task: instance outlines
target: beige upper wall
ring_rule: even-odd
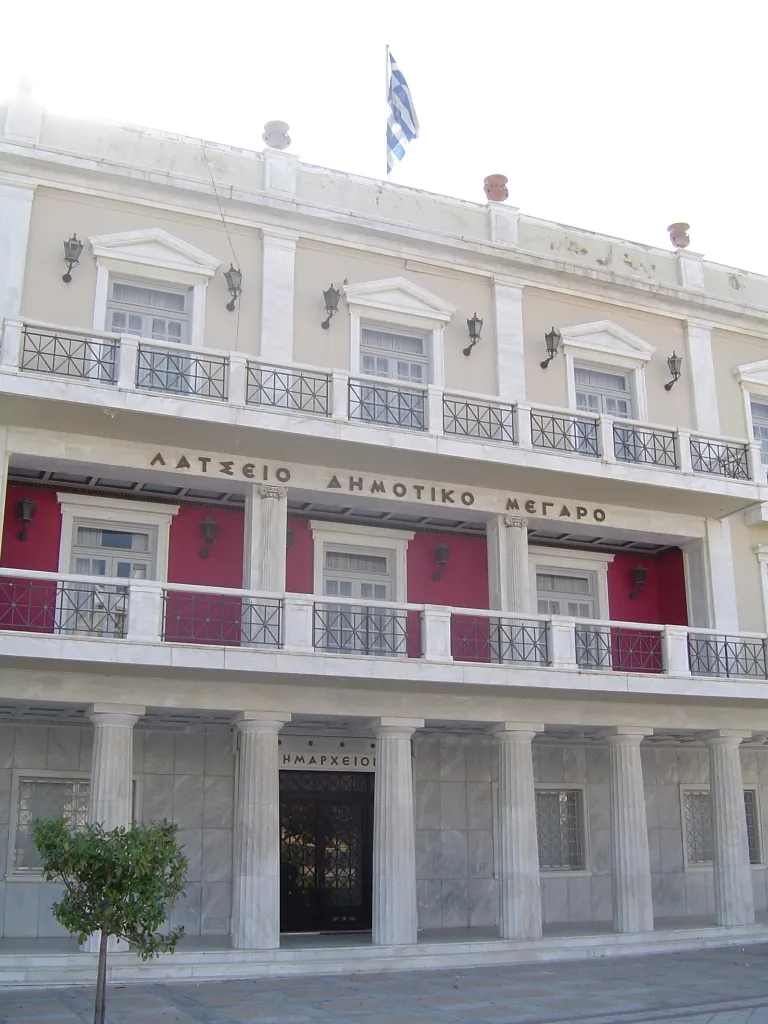
[[[747,526],[741,514],[730,517],[731,538],[734,570],[736,583],[738,622],[741,630],[752,632],[765,632],[767,627],[764,610],[762,589],[760,576],[761,566],[754,549],[758,545],[768,545],[768,524]]]
[[[655,346],[656,351],[645,367],[645,375],[649,422],[671,426],[692,427],[692,396],[684,359],[681,378],[671,392],[664,391],[664,385],[670,378],[666,360],[674,351],[685,357],[685,342],[683,326],[680,321],[624,309],[614,305],[598,303],[526,287],[524,294],[524,327],[527,389],[529,402],[568,407],[568,398],[565,360],[561,352],[544,371],[539,364],[546,356],[545,334],[554,326],[559,329],[580,324],[608,320]],[[610,365],[610,357],[606,357],[606,365]]]
[[[204,339],[207,348],[258,353],[261,275],[261,239],[258,231],[229,226],[229,231],[243,274],[243,292],[236,312],[230,313],[225,308],[229,298],[223,273],[233,259],[225,231],[221,223],[159,211],[134,205],[41,188],[36,191],[33,203],[21,313],[27,318],[65,326],[90,330],[93,326],[97,266],[86,240],[91,236],[158,227],[221,260],[222,266],[207,285]],[[64,284],[63,242],[74,233],[86,243],[78,266],[73,270],[71,284]]]
[[[721,433],[728,436],[739,437],[749,437],[749,426],[746,420],[745,408],[742,388],[735,375],[735,371],[739,365],[754,362],[768,357],[768,342],[720,330],[714,330],[712,340],[713,356],[716,378]]]
[[[319,327],[325,316],[322,293],[332,282],[338,289],[346,279],[349,285],[401,276],[458,307],[450,322],[445,325],[445,380],[447,388],[491,395],[496,392],[495,348],[491,283],[485,278],[448,270],[432,269],[406,260],[300,240],[296,249],[294,322],[295,326],[294,357],[296,361],[330,368],[349,369],[350,323],[348,308],[343,298],[328,331]],[[475,313],[484,320],[482,339],[469,358],[461,352],[468,344],[466,319]]]

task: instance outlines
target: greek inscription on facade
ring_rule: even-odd
[[[203,474],[215,474],[233,477],[239,475],[246,479],[256,479],[260,468],[260,480],[269,481],[273,476],[279,483],[286,484],[291,480],[291,471],[285,467],[278,467],[272,470],[270,466],[264,464],[260,467],[252,462],[238,463],[234,460],[216,460],[211,457],[202,456],[192,457]],[[192,461],[183,453],[175,462],[171,458],[170,463],[176,470],[187,470],[192,468]],[[168,461],[162,452],[157,452],[150,461],[150,467],[170,465]]]

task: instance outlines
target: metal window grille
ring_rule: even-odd
[[[464,615],[451,615],[451,628],[452,656],[456,661],[487,662],[504,664],[524,662],[544,665],[549,664],[548,627],[546,622],[521,621],[491,617],[475,617]]]
[[[714,858],[713,845],[713,833],[711,800],[709,791],[699,791],[689,790],[684,792],[684,825],[687,861],[691,864],[705,864],[712,863]]]
[[[722,476],[734,479],[749,480],[748,449],[747,444],[732,444],[713,439],[697,437],[691,437],[690,442],[693,471]]]
[[[158,346],[139,344],[136,385],[139,389],[195,396],[226,401],[228,394],[228,359],[224,356],[199,356]]]
[[[574,415],[557,415],[539,411],[531,410],[532,447],[573,453],[589,457],[598,457],[599,453],[597,424],[595,420]]]
[[[655,465],[670,468],[678,468],[675,434],[670,431],[654,430],[614,423],[613,428],[615,457],[618,461]]]
[[[582,870],[585,866],[583,831],[583,805],[581,790],[536,790],[536,819],[540,870]]]
[[[313,642],[315,649],[335,653],[381,656],[408,656],[414,643],[419,649],[416,654],[420,654],[420,640],[414,619],[419,620],[416,613],[411,614],[404,610],[379,608],[374,606],[345,606],[326,603],[316,603],[314,607],[313,624]]]
[[[19,780],[18,805],[14,857],[14,872],[39,871],[42,865],[41,858],[30,833],[36,820],[64,817],[71,830],[82,831],[87,824],[90,782],[67,779],[35,779],[23,778]]]
[[[760,864],[762,857],[759,830],[759,823],[757,801],[757,790],[744,790],[744,797],[749,859],[751,864]]]
[[[723,635],[701,634],[689,634],[688,641],[689,665],[692,674],[707,676],[742,677],[766,679],[768,675],[768,653],[766,649],[766,641],[758,638],[748,639]]]
[[[256,598],[175,591],[164,590],[163,641],[172,642],[279,648],[282,642],[282,626],[283,600],[276,598]]]
[[[25,371],[115,384],[117,378],[116,371],[118,344],[115,339],[80,336],[32,328],[25,325],[23,329],[23,344],[21,362],[21,369]]]
[[[375,384],[355,379],[349,379],[349,419],[422,431],[426,429],[426,391],[392,385]]]
[[[288,370],[249,363],[247,375],[247,403],[325,416],[331,416],[331,376],[327,374]]]
[[[443,404],[444,433],[455,435],[516,444],[514,406],[497,403],[471,401],[444,395]]]
[[[609,669],[615,671],[658,673],[663,672],[663,654],[661,633],[647,630],[593,625],[586,623],[578,623],[575,628],[576,659],[579,667],[587,669]]]

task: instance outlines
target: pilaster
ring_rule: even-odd
[[[709,750],[714,860],[714,889],[716,922],[720,925],[729,926],[754,924],[754,905],[748,845],[742,774],[739,749],[743,736],[726,730],[721,730],[706,737]]]
[[[34,188],[17,186],[1,183],[0,188],[0,238],[3,242],[0,246],[0,326],[6,317],[20,317],[22,293],[25,271]]]
[[[527,518],[510,515],[498,515],[489,521],[487,545],[491,607],[496,610],[508,612],[531,613],[531,594],[527,526]]]
[[[262,240],[261,336],[259,353],[262,358],[279,363],[290,364],[293,360],[293,340],[295,253],[297,236],[289,233],[277,233],[264,230]]]
[[[706,519],[706,541],[705,550],[708,563],[708,571],[713,619],[713,628],[727,632],[738,631],[739,627],[735,573],[730,524],[728,519],[711,519]]]
[[[693,401],[694,422],[696,430],[711,434],[720,434],[720,425],[715,370],[712,349],[712,328],[705,324],[688,319],[685,323],[687,365]]]
[[[290,720],[290,714],[266,712],[261,714],[243,713],[237,722],[239,749],[234,831],[232,909],[232,944],[235,949],[267,949],[280,947],[280,856],[278,734],[283,725]]]
[[[246,589],[280,594],[285,591],[287,513],[287,493],[285,489],[274,485],[260,484],[252,487],[246,495],[245,523],[244,566],[243,578]]]
[[[526,383],[523,326],[523,286],[515,282],[508,281],[502,278],[495,278],[493,285],[496,337],[497,384],[499,397],[506,402],[526,401]],[[491,209],[492,216],[497,211],[495,205]]]
[[[499,813],[500,937],[506,939],[531,939],[542,935],[541,901],[532,752],[531,744],[535,735],[543,730],[543,724],[505,723],[494,727],[493,732],[498,745]]]
[[[416,873],[411,738],[415,730],[424,726],[423,720],[411,719],[383,718],[370,723],[377,740],[377,754],[374,805],[373,894],[373,944],[378,945],[402,945],[415,943],[417,938]]]

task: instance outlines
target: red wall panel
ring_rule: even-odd
[[[168,582],[202,586],[221,587],[238,589],[242,587],[243,577],[244,513],[236,510],[181,506],[171,525],[169,547]],[[218,535],[210,547],[208,558],[198,557],[203,545],[201,531],[201,523],[210,517],[219,523]]]
[[[688,625],[682,551],[673,549],[661,556],[650,557],[634,554],[617,554],[608,568],[609,612],[611,620],[679,625]],[[633,600],[628,595],[635,590],[633,571],[638,564],[645,566],[647,573],[645,588]]]
[[[487,560],[487,548],[485,538],[466,537],[453,534],[427,533],[417,533],[409,544],[407,552],[408,602],[485,609],[489,608],[489,594]],[[434,580],[433,575],[437,568],[433,549],[442,542],[450,548],[449,561],[439,580]]]
[[[29,488],[25,485],[9,484],[7,490],[5,517],[0,562],[3,567],[25,569],[36,571],[57,572],[61,531],[61,513],[54,489]],[[18,501],[29,496],[37,505],[34,519],[28,526],[26,542],[18,539],[22,526],[17,514]]]
[[[309,520],[292,517],[288,517],[287,526],[292,532],[292,541],[291,546],[286,555],[286,591],[296,593],[312,593],[314,588],[313,579],[313,537],[311,532]]]

